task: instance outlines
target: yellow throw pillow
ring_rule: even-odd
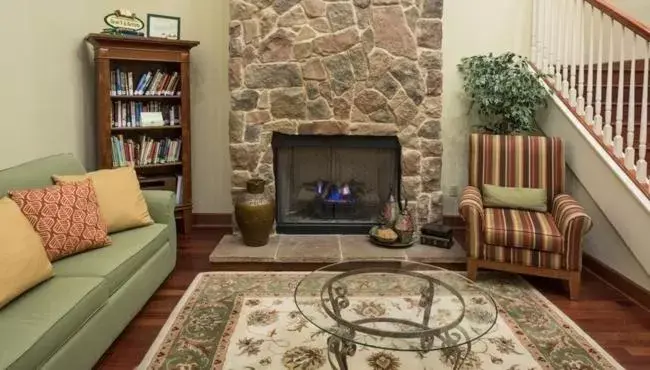
[[[0,203],[0,309],[12,300],[33,287],[53,276],[52,264],[49,260],[40,237],[28,220],[23,214],[17,204],[7,197],[2,197]]]
[[[54,181],[58,184],[82,181],[87,178],[91,178],[97,197],[101,215],[108,227],[108,232],[112,233],[128,229],[149,225],[154,222],[149,213],[147,205],[141,190],[135,170],[129,166],[123,168],[100,170],[77,176],[53,176]]]
[[[522,209],[540,212],[547,212],[547,194],[546,189],[540,188],[504,187],[493,185],[483,184],[483,204],[485,207],[506,208]]]

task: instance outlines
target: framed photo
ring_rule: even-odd
[[[147,37],[154,37],[180,40],[180,17],[176,17],[156,14],[147,14]]]

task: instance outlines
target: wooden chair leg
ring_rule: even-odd
[[[581,273],[580,271],[576,271],[571,273],[568,283],[569,287],[569,295],[571,300],[575,300],[579,299],[581,284]]]
[[[478,267],[477,260],[472,258],[468,258],[467,261],[467,276],[469,280],[475,281],[476,279]]]

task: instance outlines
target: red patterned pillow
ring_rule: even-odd
[[[36,189],[10,191],[9,195],[39,234],[46,250],[49,260],[53,261],[92,249],[108,245],[112,242],[107,234],[107,227],[101,217],[95,192],[90,179],[84,181]]]

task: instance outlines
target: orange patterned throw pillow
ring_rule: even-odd
[[[111,241],[107,233],[107,227],[101,217],[95,192],[90,179],[85,181],[36,189],[10,191],[9,196],[18,205],[20,209],[40,236],[50,261],[55,261],[74,254],[109,245]]]

